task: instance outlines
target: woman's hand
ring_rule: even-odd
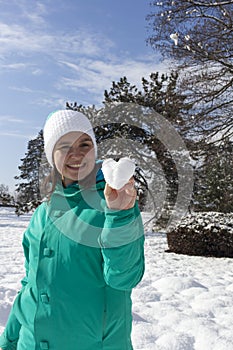
[[[121,210],[125,210],[134,207],[137,195],[137,192],[134,186],[134,180],[132,177],[127,184],[119,190],[118,190],[111,188],[106,182],[104,193],[108,208],[110,209]]]

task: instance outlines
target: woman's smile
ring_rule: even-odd
[[[71,169],[78,169],[84,166],[84,164],[66,164],[67,167]]]
[[[65,164],[64,168],[63,173],[68,172],[76,174],[78,173],[80,177],[80,172],[84,170],[87,165],[86,161],[81,163],[71,163]]]

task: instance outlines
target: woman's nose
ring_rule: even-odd
[[[82,149],[80,147],[76,146],[77,147],[71,147],[69,151],[69,154],[76,155],[74,156],[78,156],[82,155]]]

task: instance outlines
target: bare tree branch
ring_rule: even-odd
[[[188,115],[183,117],[193,130],[197,132],[210,135],[217,132],[230,133],[233,128],[233,12],[233,0],[229,1],[180,0],[172,1],[166,0],[160,3],[155,1],[151,4],[154,11],[147,17],[153,34],[147,39],[153,48],[160,51],[165,57],[173,60],[173,65],[177,67],[181,73],[179,81],[180,92],[188,95],[186,102],[194,107],[188,110]],[[177,40],[175,43],[171,40],[176,34]]]

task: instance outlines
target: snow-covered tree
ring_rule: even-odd
[[[28,142],[28,149],[25,158],[21,159],[22,164],[18,167],[20,171],[20,175],[15,177],[16,180],[19,180],[16,190],[16,213],[19,215],[23,213],[28,212],[33,209],[37,207],[41,202],[40,185],[40,176],[39,176],[41,161],[44,149],[43,134],[42,129],[36,138]]]
[[[158,216],[163,216],[164,223],[168,220],[170,211],[172,210],[176,202],[178,191],[178,175],[176,165],[171,152],[175,149],[169,149],[169,145],[160,137],[162,133],[170,132],[167,129],[163,128],[158,114],[162,116],[173,129],[168,138],[173,139],[175,129],[183,134],[183,130],[182,110],[184,106],[185,95],[181,95],[176,91],[177,73],[172,72],[170,76],[153,72],[148,79],[142,78],[142,88],[130,83],[126,77],[121,78],[118,82],[113,82],[109,91],[105,91],[104,95],[105,99],[103,102],[105,107],[95,111],[89,108],[84,111],[95,126],[96,137],[99,144],[98,151],[98,155],[102,158],[110,157],[115,158],[119,158],[125,156],[130,156],[140,167],[144,171],[144,175],[148,180],[153,202],[148,205],[151,210],[154,206]],[[71,105],[67,103],[67,107],[83,111],[83,107],[76,104]]]
[[[167,142],[161,136],[159,129],[163,129],[162,133],[167,132],[168,139],[176,139],[174,130],[177,130],[184,139],[187,133],[185,122],[183,118],[184,109],[190,109],[189,105],[185,103],[186,98],[185,93],[180,93],[177,87],[178,74],[174,71],[170,75],[166,74],[152,73],[148,79],[143,77],[141,83],[141,89],[129,83],[126,77],[122,78],[119,82],[113,82],[109,92],[105,91],[105,103],[113,102],[132,102],[142,107],[139,112],[134,114],[129,111],[127,121],[133,123],[136,121],[138,125],[142,125],[147,132],[143,136],[144,147],[139,152],[139,156],[143,169],[148,170],[149,176],[153,179],[151,184],[152,196],[156,199],[154,203],[161,218],[156,223],[165,225],[177,201],[177,197],[179,189],[179,176],[176,161],[174,156],[174,152],[179,152],[182,150],[175,149]],[[170,125],[170,131],[164,125],[162,126],[157,113],[159,113]],[[182,151],[179,158],[182,159],[182,155]],[[135,150],[137,154],[137,144]],[[192,142],[186,140],[189,144]],[[184,168],[186,161],[184,160]]]
[[[104,103],[120,102],[127,103],[132,102],[139,105],[150,108],[164,116],[170,122],[182,132],[182,127],[184,123],[182,119],[182,112],[184,108],[191,108],[184,104],[186,98],[185,94],[180,94],[177,88],[178,75],[176,71],[172,71],[169,76],[168,74],[151,73],[148,80],[143,76],[141,82],[142,86],[140,90],[136,85],[130,83],[125,76],[117,82],[112,82],[112,86],[109,91],[105,90],[104,96],[105,98]]]
[[[201,211],[216,211],[226,213],[233,212],[233,156],[232,158],[233,150],[233,142],[226,139],[220,145],[208,145],[208,155],[206,154],[202,165],[197,172],[198,177],[197,179],[195,193],[195,209]]]
[[[9,189],[9,187],[3,184],[0,184],[0,206],[14,206],[14,197],[10,194]]]
[[[179,69],[180,73],[179,83],[180,89],[188,94],[187,102],[191,102],[192,109],[190,110],[186,120],[186,125],[189,124],[191,131],[200,134],[201,131],[205,135],[220,135],[221,139],[228,137],[233,134],[233,119],[232,115],[233,107],[233,16],[233,0],[227,0],[208,1],[204,0],[176,0],[172,1],[164,0],[162,1],[153,1],[151,4],[152,11],[147,18],[152,31],[148,41],[153,48],[160,51],[165,57],[173,60],[171,64],[176,65]]]

